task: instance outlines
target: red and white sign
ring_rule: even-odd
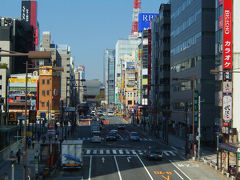
[[[232,69],[232,0],[224,0],[223,21],[223,68],[226,69]]]

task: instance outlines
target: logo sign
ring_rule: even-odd
[[[223,96],[223,120],[228,121],[230,121],[232,118],[232,97],[228,95],[227,96]]]
[[[223,80],[226,81],[228,80],[229,81],[233,80],[232,79],[232,73],[230,72],[223,72]]]
[[[223,127],[229,127],[229,123],[227,122],[223,122],[222,126],[223,124]]]
[[[150,25],[152,20],[156,18],[155,17],[159,14],[153,13],[139,13],[138,26],[138,31],[142,31],[145,30],[150,29]]]
[[[224,83],[223,81],[223,93],[228,94],[232,93],[232,82],[225,81]]]
[[[226,69],[232,69],[232,0],[224,0],[223,17],[223,68]]]

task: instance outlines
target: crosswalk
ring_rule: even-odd
[[[150,138],[140,138],[140,141],[148,142],[152,142],[153,140]],[[91,139],[90,137],[81,137],[83,138],[79,138],[79,140],[88,141],[92,140]],[[123,138],[122,136],[119,140],[118,138],[118,141],[129,141],[129,138],[127,137]]]
[[[121,155],[119,156],[124,155],[145,155],[147,152],[147,150],[143,149],[145,150],[139,149],[84,149],[83,151],[83,155]],[[171,155],[172,157],[176,156],[176,152],[175,151],[165,150],[163,152],[164,156],[170,157]]]

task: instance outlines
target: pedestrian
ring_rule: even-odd
[[[43,137],[43,144],[45,144],[46,138],[45,134]]]
[[[32,138],[28,137],[28,142],[27,140],[28,148],[30,148],[31,144],[31,139]]]
[[[32,142],[32,149],[34,149],[35,141],[35,139],[33,139]]]
[[[21,152],[19,148],[16,154],[17,160],[18,160],[18,164],[20,164],[20,162]]]

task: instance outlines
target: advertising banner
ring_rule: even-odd
[[[223,96],[223,120],[226,121],[231,121],[232,119],[232,97],[228,95],[227,96]]]
[[[150,29],[150,25],[152,20],[156,18],[155,17],[159,14],[153,13],[139,13],[138,26],[138,31],[142,31],[145,30]]]
[[[127,69],[135,69],[135,65],[134,62],[126,62],[126,65]]]
[[[232,69],[232,0],[224,0],[223,17],[223,69]]]

